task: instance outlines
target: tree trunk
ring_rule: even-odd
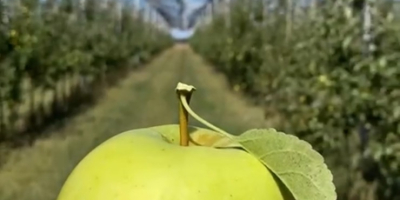
[[[54,115],[55,113],[57,116],[60,110],[60,105],[59,107],[60,101],[59,87],[58,83],[56,83],[54,89],[53,97],[54,97],[52,102],[51,115]]]
[[[69,75],[67,75],[63,78],[62,83],[62,89],[63,93],[62,91],[63,107],[63,112],[68,112],[69,108],[69,103],[68,99],[69,95]]]
[[[37,114],[38,122],[41,126],[44,122],[46,118],[46,110],[45,106],[46,108],[45,98],[46,90],[44,88],[40,88],[40,95],[38,105],[39,103],[38,112],[38,116]]]
[[[29,126],[33,127],[31,128],[36,128],[37,124],[36,108],[35,93],[35,88],[31,82],[31,84],[29,90],[29,110],[28,114],[29,118]]]
[[[5,103],[2,93],[0,93],[0,141],[4,140],[6,133],[5,114],[5,105],[4,105]]]

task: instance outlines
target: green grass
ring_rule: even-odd
[[[0,200],[54,200],[66,178],[76,164],[94,147],[108,138],[123,131],[131,129],[178,122],[177,98],[174,89],[179,81],[194,85],[198,90],[194,93],[191,104],[196,112],[202,117],[221,128],[233,133],[239,133],[250,128],[263,127],[268,126],[263,117],[262,109],[249,106],[240,96],[231,92],[222,75],[217,74],[189,49],[182,47],[168,50],[144,68],[131,74],[117,86],[108,90],[96,106],[85,112],[68,120],[67,124],[59,130],[52,130],[48,137],[37,140],[34,145],[14,150],[7,156],[5,165],[0,169]],[[191,124],[202,126],[192,119],[189,120]],[[185,58],[186,65],[182,65],[182,58]]]

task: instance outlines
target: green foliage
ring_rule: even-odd
[[[85,88],[90,87],[89,83],[104,82],[105,78],[118,72],[122,72],[138,66],[138,64],[148,61],[150,57],[169,45],[169,37],[144,22],[139,18],[133,16],[133,8],[129,5],[124,5],[120,11],[115,7],[101,8],[98,1],[86,1],[85,7],[80,6],[80,0],[63,0],[59,2],[50,0],[43,2],[35,0],[22,0],[20,5],[1,1],[0,12],[5,16],[4,12],[7,11],[7,21],[0,24],[0,132],[0,139],[6,139],[11,136],[6,134],[5,124],[10,123],[11,112],[25,100],[23,88],[24,82],[28,79],[31,86],[29,90],[32,94],[35,90],[51,90],[58,95],[65,92],[60,90],[57,86],[60,82],[72,82],[72,78],[78,78]],[[31,97],[31,104],[35,104],[35,100]],[[32,107],[32,113],[37,108]],[[122,13],[120,18],[118,12]]]
[[[365,55],[365,44],[362,38],[362,23],[359,12],[340,2],[325,3],[316,9],[309,12],[297,11],[296,16],[275,14],[271,11],[262,23],[255,22],[244,5],[237,5],[232,8],[233,12],[228,16],[233,25],[227,26],[224,16],[216,17],[212,24],[198,31],[192,42],[195,49],[215,65],[217,69],[227,75],[232,86],[239,89],[255,99],[266,108],[266,114],[278,114],[281,120],[277,128],[283,131],[292,133],[308,141],[327,159],[334,170],[335,181],[339,191],[340,199],[352,199],[351,193],[356,193],[357,199],[362,199],[360,191],[353,192],[360,182],[364,182],[368,190],[375,191],[374,199],[393,199],[400,198],[399,188],[400,184],[400,108],[399,99],[400,71],[399,52],[400,24],[389,12],[380,10],[379,4],[374,7],[373,18],[374,45],[371,54]],[[373,186],[377,182],[377,189]]]
[[[322,156],[312,148],[310,144],[294,136],[279,132],[273,129],[253,129],[245,132],[239,136],[235,140],[240,144],[250,153],[256,157],[268,167],[284,184],[288,188],[295,200],[307,200],[311,199],[320,200],[336,200],[337,196],[333,182],[332,172],[328,169]]]

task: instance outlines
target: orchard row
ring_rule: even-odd
[[[275,128],[288,133],[292,133],[308,141],[324,155],[334,173],[340,199],[372,199],[387,200],[400,198],[400,104],[400,20],[389,10],[390,6],[383,4],[370,5],[372,20],[370,26],[363,10],[348,1],[324,1],[306,10],[299,9],[289,12],[285,12],[288,8],[287,3],[273,12],[262,9],[251,9],[255,2],[242,1],[232,6],[230,14],[217,16],[212,24],[199,30],[192,42],[196,50],[216,66],[216,69],[227,76],[233,88],[238,89],[247,94],[258,103],[264,106],[267,119],[272,116],[280,119]],[[254,8],[264,8],[261,4]]]
[[[169,38],[154,27],[147,24],[136,15],[131,5],[124,5],[120,11],[114,1],[110,1],[106,7],[101,7],[100,2],[95,0],[87,0],[82,7],[79,0],[44,1],[30,0],[21,0],[19,5],[16,1],[1,1],[0,12],[3,19],[0,26],[0,142],[23,138],[19,133],[29,132],[33,138],[35,130],[65,115],[83,103],[95,100],[102,89],[120,79],[122,75],[146,61],[152,56],[169,45]]]

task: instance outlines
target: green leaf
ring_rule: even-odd
[[[284,184],[289,190],[296,200],[336,200],[337,196],[333,182],[333,175],[324,162],[324,159],[317,151],[313,150],[310,144],[294,136],[279,132],[274,129],[252,129],[235,138],[236,142],[242,145],[244,149],[255,156],[271,170]]]

